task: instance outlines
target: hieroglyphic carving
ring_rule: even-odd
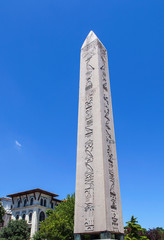
[[[86,83],[85,84],[85,177],[85,203],[84,210],[85,214],[84,221],[84,227],[86,232],[90,232],[94,231],[94,178],[93,159],[94,161],[93,154],[93,74],[94,68],[91,63],[91,59],[95,54],[96,47],[95,49],[95,44],[93,44],[87,48],[85,48],[82,56],[84,59],[86,68],[85,79]]]
[[[107,86],[106,70],[107,66],[106,65],[107,61],[106,50],[101,47],[100,50],[101,65],[100,69],[101,73],[101,79],[103,91],[104,111],[105,128],[106,148],[106,152],[108,164],[108,170],[110,185],[110,203],[111,203],[110,207],[112,223],[113,231],[118,231],[118,218],[117,199],[117,195],[115,189],[115,181],[114,162],[114,158],[112,150],[112,144],[115,144],[114,140],[112,138],[110,113],[111,115],[110,108],[109,90]]]
[[[74,231],[77,236],[88,234],[92,236],[105,231],[105,233],[123,233],[123,229],[119,185],[119,181],[117,169],[117,159],[116,155],[115,142],[113,118],[110,90],[108,71],[108,62],[106,49],[93,32],[90,32],[87,38],[83,44],[81,50],[80,79],[79,103],[77,152],[76,189],[75,214],[75,226]]]

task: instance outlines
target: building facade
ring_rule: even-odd
[[[49,209],[53,209],[62,201],[58,199],[55,198],[59,195],[40,189],[33,189],[31,190],[17,193],[8,195],[7,197],[11,197],[12,199],[12,215],[11,219],[15,220],[19,220],[21,219],[26,220],[29,226],[30,235],[31,237],[38,231],[40,226],[40,222],[45,220],[46,216],[46,210]]]
[[[11,218],[12,214],[11,208],[12,206],[12,200],[11,198],[3,197],[1,198],[1,202],[3,206],[3,207],[5,210],[5,214],[3,218],[4,221],[1,227],[7,226],[7,225]]]

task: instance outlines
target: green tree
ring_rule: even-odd
[[[158,227],[156,228],[161,236],[161,240],[164,240],[164,229],[162,227]]]
[[[146,240],[147,238],[145,235],[144,237],[145,233],[145,229],[142,229],[140,225],[139,225],[137,220],[135,219],[138,219],[133,217],[135,216],[132,216],[130,221],[126,222],[127,224],[127,226],[125,228],[125,240]]]
[[[154,229],[149,229],[146,233],[147,238],[151,240],[161,240],[161,236],[160,231],[161,233],[161,229],[157,228],[152,228]]]
[[[39,230],[38,232],[37,232],[34,234],[32,239],[35,240],[42,240],[42,238]],[[0,240],[1,240],[1,239],[0,238]]]
[[[5,213],[5,211],[2,204],[1,199],[0,200],[0,225],[3,225],[4,220],[3,222],[3,217]]]
[[[146,235],[148,239],[153,240],[164,240],[164,229],[162,227],[159,227],[151,229],[150,228],[146,231]]]
[[[49,217],[45,219],[45,221],[41,223],[41,225],[40,229],[38,233],[34,235],[33,239],[38,240],[42,239],[53,240],[73,240],[74,238],[73,228],[74,226],[74,210],[75,200],[75,196],[73,193],[70,197],[70,195],[56,207],[54,211],[47,211],[48,216]]]
[[[24,220],[13,220],[9,222],[7,226],[1,229],[0,234],[0,238],[2,238],[10,240],[28,240],[30,236],[29,229],[29,227],[26,221]]]

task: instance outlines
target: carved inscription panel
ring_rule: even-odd
[[[107,73],[108,75],[107,67],[108,69],[107,60],[107,55],[106,50],[101,47],[100,48],[100,69],[101,77],[100,81],[102,85],[103,92],[102,96],[103,100],[103,104],[102,108],[104,109],[104,113],[103,117],[104,119],[103,124],[105,125],[104,128],[104,137],[105,135],[104,147],[106,154],[107,159],[105,159],[107,162],[109,186],[110,200],[110,207],[109,205],[111,219],[112,231],[117,232],[119,231],[118,224],[118,218],[119,214],[118,209],[118,193],[117,195],[119,185],[118,187],[116,184],[116,170],[117,170],[115,166],[117,160],[115,155],[114,157],[114,153],[113,148],[116,148],[115,143],[113,127],[113,117],[111,103],[110,89],[109,86],[108,78]]]
[[[94,99],[93,82],[93,78],[94,66],[92,66],[91,61],[94,56],[96,51],[95,45],[94,43],[89,47],[91,48],[86,48],[83,55],[83,60],[85,63],[85,70],[86,68],[85,77],[85,171],[84,175],[85,183],[85,190],[84,217],[84,228],[86,232],[90,232],[94,231],[94,166],[93,147],[94,149],[93,134],[93,103]]]
[[[107,54],[105,49],[97,38],[82,49],[81,56],[80,92],[79,105],[80,112],[79,117],[78,130],[77,173],[80,174],[76,176],[78,184],[76,186],[77,191],[75,207],[75,233],[92,233],[102,231],[120,232],[120,213],[120,200],[117,167],[117,163],[113,121],[109,80]]]

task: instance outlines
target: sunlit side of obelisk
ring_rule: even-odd
[[[79,100],[78,127],[77,156],[76,176],[75,209],[75,225],[74,227],[75,239],[81,239],[82,234],[91,234],[98,235],[104,239],[108,239],[111,237],[111,233],[116,233],[117,238],[123,237],[123,224],[119,182],[117,160],[115,138],[113,118],[108,66],[107,51],[95,34],[91,31],[87,37],[81,49],[80,79]]]

